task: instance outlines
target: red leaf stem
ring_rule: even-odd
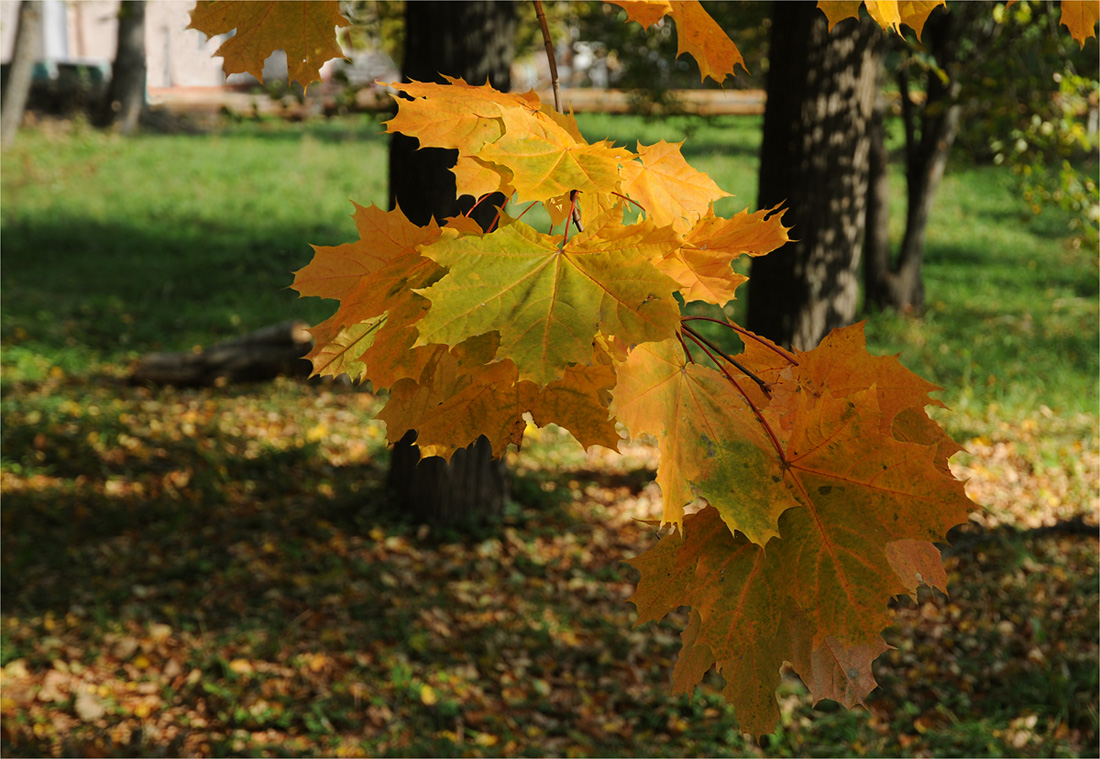
[[[793,356],[777,346],[765,340],[759,336],[731,322],[708,317],[696,316],[686,316],[681,318],[682,322],[698,320],[713,322],[730,328],[742,335],[755,340],[779,355],[788,361],[793,365],[798,365],[798,361]]]
[[[713,343],[705,337],[688,326],[684,325],[682,329],[689,333],[697,341],[701,340],[713,351],[748,377],[757,383],[766,396],[771,397],[770,386],[763,380],[750,370]]]
[[[687,328],[686,335],[693,340],[716,365],[747,403],[771,439],[781,462],[786,465],[787,461],[781,444],[771,426],[763,416],[761,412],[737,381],[710,351],[704,342],[691,330]]]

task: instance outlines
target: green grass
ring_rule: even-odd
[[[223,133],[204,136],[145,136],[129,141],[86,130],[21,133],[18,145],[5,155],[2,179],[3,314],[0,326],[6,370],[21,376],[39,376],[52,365],[75,372],[97,361],[119,362],[151,349],[186,349],[294,316],[310,320],[323,318],[325,307],[315,300],[299,302],[287,287],[294,271],[310,261],[309,243],[336,244],[354,236],[349,197],[363,204],[385,203],[385,146],[372,119],[345,124],[339,131],[318,126],[298,131],[277,123],[242,124]]]

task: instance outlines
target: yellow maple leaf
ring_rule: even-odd
[[[223,67],[226,74],[246,72],[261,80],[264,62],[275,50],[282,49],[287,53],[288,78],[305,86],[320,79],[320,68],[327,60],[344,57],[336,38],[335,28],[349,26],[350,22],[340,13],[339,3],[334,0],[315,2],[298,0],[231,2],[224,0],[199,0],[192,11],[189,27],[212,37],[236,30],[236,34],[221,45],[215,55],[224,57]]]
[[[707,175],[691,167],[684,159],[680,150],[682,143],[669,143],[662,140],[650,146],[639,143],[637,149],[638,160],[624,163],[621,170],[623,193],[645,209],[646,217],[660,226],[670,225],[679,231],[687,230],[703,215],[714,201],[729,196]]]

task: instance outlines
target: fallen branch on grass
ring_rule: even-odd
[[[309,376],[311,364],[302,358],[311,349],[312,341],[305,322],[291,320],[266,327],[197,352],[167,352],[150,354],[139,360],[130,375],[130,381],[135,384],[167,384],[183,386],[205,386],[226,384],[236,382],[268,380],[280,375]]]

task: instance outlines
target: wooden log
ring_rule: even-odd
[[[166,352],[149,354],[138,361],[130,375],[130,382],[136,384],[168,384],[180,386],[207,386],[249,381],[266,381],[280,375],[308,377],[311,371],[310,363],[303,358],[313,344],[305,322],[291,320],[266,327],[197,352]]]

